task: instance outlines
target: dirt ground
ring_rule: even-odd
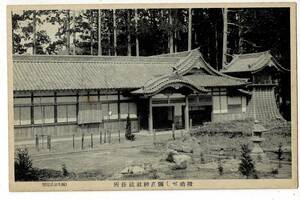
[[[180,178],[205,179],[234,179],[243,178],[239,173],[237,169],[240,161],[240,144],[249,143],[251,147],[250,138],[241,136],[233,138],[226,136],[219,135],[215,136],[208,136],[204,135],[195,137],[187,136],[182,136],[179,131],[174,142],[171,133],[156,134],[155,146],[152,135],[137,135],[136,140],[132,142],[122,138],[120,144],[117,136],[112,136],[111,143],[100,144],[99,137],[93,135],[93,146],[92,148],[90,138],[86,137],[84,144],[84,149],[81,149],[81,138],[75,139],[75,149],[73,149],[73,144],[72,140],[52,142],[50,151],[46,149],[46,144],[37,151],[34,145],[19,145],[15,148],[27,147],[32,158],[34,167],[58,170],[62,169],[64,163],[68,171],[76,174],[76,180],[96,180],[119,179],[120,173],[127,166],[150,164],[154,170],[151,174],[143,175],[136,177],[124,177],[120,179],[171,179]],[[268,135],[264,135],[265,140],[261,146],[266,150],[267,156],[272,160],[262,163],[256,164],[260,178],[287,178],[291,177],[291,167],[288,154],[285,158],[280,169],[276,161],[276,156],[273,152],[278,148],[280,142],[286,150],[290,144],[290,136]],[[173,170],[170,163],[165,161],[166,156],[165,153],[167,148],[171,144],[180,146],[183,142],[194,150],[191,154],[193,161],[186,169],[180,170]],[[225,171],[220,176],[218,172],[218,160],[217,156],[220,148],[224,149],[227,156],[221,161]],[[274,169],[279,169],[277,174],[271,173]]]

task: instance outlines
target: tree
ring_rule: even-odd
[[[228,30],[227,13],[228,12],[227,8],[223,8],[222,10],[223,16],[223,47],[222,56],[223,54],[222,59],[222,66],[225,66],[227,63],[227,38]]]
[[[129,116],[128,114],[126,121],[126,127],[125,136],[127,140],[129,140],[134,141],[135,139],[135,137],[133,133],[132,135],[131,125],[131,121]]]
[[[51,11],[39,10],[24,10],[26,11],[12,13],[12,19],[13,49],[13,54],[22,54],[27,53],[30,48],[32,49],[32,54],[45,54],[46,50],[45,46],[50,43],[50,39],[48,35],[46,30],[42,30],[36,29],[44,23],[43,17],[47,15]]]
[[[193,9],[189,8],[188,15],[188,50],[191,50],[192,48],[192,10]]]
[[[17,149],[17,152],[14,165],[15,171],[15,180],[18,181],[30,181],[37,180],[38,177],[37,174],[36,170],[34,169],[32,165],[32,161],[29,156],[27,148],[23,149]]]
[[[135,36],[135,40],[136,52],[136,56],[139,56],[139,44],[138,33],[137,35],[138,31],[138,11],[139,10],[135,9],[135,16],[134,18],[135,22],[134,26],[135,24],[135,34],[136,32]]]
[[[250,150],[247,144],[243,144],[242,146],[241,144],[241,152],[242,150],[241,158],[241,162],[238,169],[241,174],[245,176],[246,176],[247,180],[249,177],[256,178],[257,178],[257,176],[254,164],[253,163],[252,159],[250,155]]]

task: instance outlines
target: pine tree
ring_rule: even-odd
[[[241,162],[238,169],[241,174],[245,176],[246,176],[247,180],[249,177],[256,178],[257,178],[257,176],[254,164],[253,165],[253,161],[250,155],[250,150],[247,144],[243,144],[241,147],[242,151],[241,158]]]
[[[135,141],[133,140],[135,140],[135,136],[132,134],[131,125],[131,121],[129,115],[127,117],[126,123],[126,127],[125,136],[127,140]]]
[[[30,181],[37,180],[37,174],[35,170],[32,165],[32,160],[31,160],[27,150],[26,148],[24,149],[18,149],[16,154],[17,156],[15,159],[15,180],[18,181]]]

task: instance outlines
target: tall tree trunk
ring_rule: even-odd
[[[135,41],[136,39],[135,43],[136,41],[136,56],[139,56],[139,45],[138,30],[138,12],[136,8],[135,11],[135,25],[136,37]]]
[[[173,53],[174,51],[174,43],[173,28],[173,20],[172,11],[170,8],[169,13],[169,22],[171,29],[169,32],[169,53]]]
[[[73,55],[76,55],[76,18],[75,20],[76,16],[76,12],[74,9],[73,14]]]
[[[113,42],[114,54],[116,57],[117,53],[117,40],[116,25],[116,11],[117,10],[113,9]]]
[[[67,10],[66,17],[66,22],[65,20],[66,26],[66,35],[67,45],[66,43],[67,53],[69,54],[71,53],[70,48],[70,10]]]
[[[174,50],[175,54],[178,50],[178,31],[175,31],[175,37]]]
[[[174,16],[174,22],[176,26],[175,25],[174,36],[174,50],[175,54],[177,52],[178,44],[178,31],[177,27],[178,23],[177,24],[178,13],[178,9],[175,9],[174,14],[175,18]]]
[[[193,9],[189,8],[188,13],[188,50],[190,51],[192,48],[192,10]]]
[[[127,48],[128,47],[127,51],[127,55],[130,56],[131,56],[131,29],[130,31],[131,27],[131,13],[129,9],[127,12],[127,28],[128,32],[127,37],[127,46],[128,44]]]
[[[222,68],[226,65],[227,61],[227,39],[228,25],[227,16],[228,10],[227,8],[223,8],[223,44],[222,61]]]
[[[101,33],[102,35],[101,24],[101,11],[99,8],[98,13],[98,56],[101,56],[102,54],[102,47],[101,43],[102,41],[102,37]]]
[[[37,49],[36,44],[36,21],[37,23],[36,18],[37,11],[35,9],[33,12],[33,35],[32,50],[32,54],[35,55],[36,53],[36,47]]]
[[[243,37],[242,33],[243,29],[242,20],[240,15],[238,15],[238,48],[239,54],[243,54],[244,50],[243,49]]]
[[[94,26],[93,21],[93,12],[91,9],[91,14],[90,21],[91,25],[90,36],[90,54],[93,55],[94,53],[93,47],[94,43],[94,28],[93,24]]]
[[[219,56],[218,52],[219,50],[218,35],[218,31],[217,27],[218,29],[217,23],[215,23],[215,55],[216,61],[215,59],[216,65],[217,70],[219,70]]]

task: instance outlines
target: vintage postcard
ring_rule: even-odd
[[[297,165],[297,130],[296,41],[296,3],[253,3],[233,4],[171,4],[59,5],[11,5],[7,7],[9,94],[9,135],[10,191],[122,190],[221,189],[250,188],[296,188],[298,184]]]

